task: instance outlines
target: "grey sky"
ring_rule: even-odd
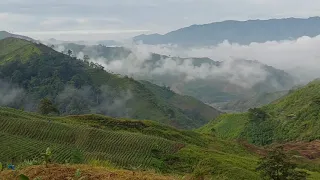
[[[320,0],[89,0],[0,0],[0,30],[6,30],[12,32],[18,32],[32,37],[41,39],[53,37],[58,39],[81,40],[114,39],[125,38],[139,34],[146,33],[164,33],[176,29],[194,24],[201,24],[230,19],[240,20],[253,19],[262,19],[286,17],[299,17],[320,16]]]

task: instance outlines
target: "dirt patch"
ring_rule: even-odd
[[[296,153],[302,156],[311,160],[315,159],[320,158],[320,141],[318,140],[314,141],[308,142],[295,142],[287,143],[282,145],[278,145],[278,146],[282,146],[286,152],[289,152]]]
[[[19,171],[11,171],[7,170],[0,173],[0,180],[19,180],[18,175],[23,174],[27,176],[31,179],[39,178],[42,180],[75,180],[75,172],[79,169],[81,173],[82,180],[125,180],[174,180],[179,178],[169,176],[165,176],[149,172],[138,172],[122,170],[109,170],[105,168],[100,168],[83,165],[74,165],[70,166],[66,165],[59,165],[55,164],[48,167],[50,168],[46,168],[43,166],[32,166]]]
[[[244,147],[250,151],[262,156],[266,155],[270,149],[277,147],[283,147],[284,151],[294,155],[298,155],[308,159],[312,160],[320,158],[320,140],[314,140],[316,141],[306,142],[301,142],[303,141],[296,142],[292,142],[281,144],[274,144],[269,146],[263,147],[258,147],[253,145],[246,142],[240,142]]]

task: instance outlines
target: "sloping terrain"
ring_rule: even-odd
[[[15,38],[8,38],[0,41],[0,75],[2,86],[8,87],[5,95],[10,97],[9,100],[3,101],[1,105],[24,109],[36,112],[40,99],[47,97],[54,102],[61,115],[93,113],[103,114],[115,117],[129,117],[137,119],[150,119],[180,128],[185,128],[190,129],[199,127],[217,116],[220,113],[212,108],[214,113],[203,115],[200,113],[193,114],[192,110],[187,113],[176,104],[168,102],[166,99],[158,100],[158,95],[148,89],[144,84],[127,77],[124,77],[106,72],[100,64],[85,62],[69,56],[60,53],[46,46]],[[193,104],[194,99],[186,100],[185,96],[175,95],[176,100],[182,99],[186,105]],[[211,107],[199,102],[203,106]],[[154,88],[162,88],[155,85]],[[19,93],[12,93],[10,92],[21,92]],[[174,118],[171,113],[175,114]]]
[[[311,141],[319,139],[320,137],[319,131],[320,127],[318,122],[320,118],[319,116],[320,112],[319,100],[320,80],[315,80],[304,87],[290,92],[287,96],[283,97],[269,105],[259,108],[250,109],[248,113],[234,114],[226,114],[221,116],[199,130],[202,132],[207,133],[215,132],[218,136],[229,139],[246,139],[248,142],[259,145],[267,145],[273,143],[282,143],[292,141]]]
[[[0,31],[0,40],[11,37],[16,38],[22,39],[34,42],[36,41],[34,40],[33,39],[26,36],[19,35],[15,34],[12,34],[8,32],[4,31]]]
[[[292,88],[295,84],[294,78],[289,74],[283,71],[256,61],[246,60],[237,60],[221,62],[208,58],[194,57],[190,58],[174,57],[153,53],[147,54],[143,50],[130,49],[122,47],[108,47],[100,45],[88,46],[73,44],[62,44],[65,50],[71,49],[75,54],[81,58],[85,55],[89,55],[89,61],[100,62],[109,71],[132,77],[142,80],[147,80],[161,86],[165,85],[177,93],[194,97],[208,104],[223,103],[241,100],[245,97],[260,96],[266,93],[272,93],[280,91],[286,91]]]
[[[21,173],[27,176],[31,179],[41,178],[41,180],[64,179],[69,179],[78,178],[75,175],[78,169],[81,174],[79,178],[90,180],[103,180],[107,179],[130,180],[142,180],[140,179],[149,180],[176,180],[180,179],[179,177],[169,176],[148,172],[139,172],[123,170],[116,170],[108,168],[94,167],[86,165],[50,165],[49,168],[43,168],[43,166],[31,166],[17,172],[9,171],[0,172],[0,180],[18,180]]]
[[[150,168],[163,172],[168,172],[182,174],[193,173],[196,169],[196,165],[201,162],[205,164],[212,161],[220,163],[213,166],[206,165],[208,173],[215,176],[234,177],[243,171],[242,177],[250,176],[254,179],[258,176],[254,170],[254,162],[256,162],[256,156],[246,151],[242,146],[235,143],[223,141],[209,137],[190,131],[182,131],[150,121],[140,121],[115,119],[99,115],[89,115],[58,117],[47,117],[36,114],[8,108],[0,108],[0,153],[0,162],[10,162],[17,164],[26,160],[38,159],[48,146],[52,149],[53,157],[53,162],[57,162],[64,163],[65,161],[72,162],[76,152],[78,152],[77,156],[83,156],[83,163],[88,163],[98,160],[101,162],[108,161],[117,166],[130,168],[137,167],[149,169]],[[215,173],[215,169],[219,169],[219,173]]]
[[[0,162],[9,162],[12,160],[15,162],[20,162],[26,159],[31,159],[44,152],[47,147],[52,148],[54,156],[53,157],[54,161],[62,163],[66,160],[71,159],[75,151],[80,150],[86,162],[95,159],[108,160],[117,165],[125,167],[130,165],[143,167],[150,166],[157,160],[152,157],[152,150],[156,149],[164,153],[172,153],[182,148],[179,143],[153,136],[149,136],[138,133],[134,133],[92,128],[85,125],[81,125],[61,123],[62,120],[68,120],[68,117],[57,120],[53,118],[39,116],[16,110],[5,108],[1,108],[0,113],[0,135],[1,149]],[[139,127],[139,121],[131,126]]]
[[[225,103],[217,104],[214,105],[214,107],[219,107],[219,109],[223,111],[243,112],[247,111],[251,108],[261,107],[265,105],[269,104],[278,99],[288,94],[288,91],[277,91],[279,92],[261,93],[263,94],[254,95],[250,97],[245,98],[238,100],[233,101]]]
[[[218,138],[201,134],[191,131],[178,130],[152,121],[141,121],[125,119],[117,119],[100,115],[86,115],[59,117],[51,117],[9,108],[0,108],[0,160],[5,166],[8,162],[17,165],[18,171],[32,177],[40,176],[44,178],[53,178],[53,174],[48,172],[61,172],[58,177],[68,177],[74,175],[76,170],[80,169],[83,175],[99,178],[110,176],[114,178],[133,178],[143,176],[139,172],[125,175],[120,171],[102,171],[86,166],[75,166],[68,163],[80,163],[98,166],[125,168],[132,170],[148,170],[153,169],[157,171],[176,175],[172,176],[165,176],[165,178],[173,178],[177,175],[193,177],[199,174],[205,174],[207,178],[220,179],[260,179],[259,175],[255,170],[259,156],[256,146],[249,148],[237,142],[221,140]],[[310,179],[317,179],[318,175],[316,161],[306,161],[305,158],[299,158],[299,167],[310,171],[312,175]],[[33,163],[42,164],[40,153],[44,153],[47,147],[52,148],[52,163],[67,163],[63,165],[50,164],[47,170],[44,165],[36,166],[29,166]],[[1,177],[12,177],[19,174],[8,171],[0,172]],[[149,174],[153,177],[163,178],[155,174]],[[302,155],[308,151],[301,151]],[[148,173],[143,173],[148,177]]]

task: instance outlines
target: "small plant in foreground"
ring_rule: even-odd
[[[0,161],[0,173],[3,169],[3,165]]]
[[[77,169],[75,173],[74,178],[73,180],[82,180],[86,179],[86,177],[82,177],[81,170],[79,169]]]
[[[44,160],[46,168],[48,168],[49,161],[50,163],[51,161],[52,153],[50,148],[48,147],[46,150],[46,152],[42,154],[42,156]]]

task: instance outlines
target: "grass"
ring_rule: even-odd
[[[175,180],[182,179],[182,177],[177,176],[163,175],[150,171],[145,172],[141,171],[116,170],[114,169],[84,165],[59,165],[55,164],[48,167],[50,168],[43,168],[43,166],[31,166],[21,170],[15,172],[9,171],[0,172],[0,180],[18,179],[18,175],[22,174],[26,175],[31,179],[40,178],[41,180],[62,179],[75,179],[76,173],[80,171],[79,176],[84,178],[88,180],[99,179],[108,179],[131,180],[137,180],[141,179],[150,180]]]
[[[315,80],[306,86],[291,92],[286,96],[260,109],[267,114],[266,119],[256,119],[254,120],[249,117],[249,113],[244,113],[223,115],[218,118],[199,130],[201,132],[208,133],[211,129],[215,130],[217,136],[227,139],[245,139],[249,142],[258,145],[266,145],[274,143],[282,143],[292,141],[312,141],[320,138],[320,127],[318,122],[320,118],[320,80]]]
[[[131,168],[134,167],[140,167],[144,169],[154,169],[158,171],[163,172],[178,174],[182,176],[186,174],[193,174],[196,170],[197,165],[208,160],[219,162],[219,166],[207,167],[209,176],[215,176],[234,177],[228,172],[234,169],[238,169],[245,172],[250,171],[253,175],[257,173],[253,171],[257,157],[249,152],[243,147],[237,143],[221,140],[192,131],[180,130],[151,121],[140,121],[125,119],[117,119],[99,115],[89,115],[58,117],[45,117],[35,113],[26,112],[9,108],[0,108],[0,141],[3,146],[0,146],[0,162],[8,163],[14,160],[15,164],[19,162],[39,156],[48,147],[52,148],[54,162],[58,162],[62,163],[72,157],[75,150],[80,150],[84,157],[85,163],[90,163],[98,160],[102,162],[109,161],[117,167]],[[214,172],[218,168],[220,173],[216,174]]]
[[[0,113],[0,139],[1,145],[0,149],[1,153],[0,162],[10,162],[13,158],[16,161],[21,161],[32,158],[44,151],[47,147],[51,147],[55,155],[54,160],[58,162],[63,162],[71,157],[74,150],[78,149],[82,151],[86,161],[94,159],[108,160],[117,165],[125,167],[130,165],[137,166],[141,165],[144,167],[149,166],[153,163],[152,150],[156,149],[164,153],[174,153],[177,149],[178,143],[159,137],[145,135],[138,133],[124,132],[98,129],[80,125],[60,123],[59,121],[55,121],[49,122],[50,118],[46,118],[28,113],[21,113],[17,114],[18,111],[5,108],[1,108]]]
[[[84,163],[89,165],[111,167],[115,169],[124,168],[132,170],[137,169],[141,169],[148,170],[153,169],[158,172],[173,174],[173,178],[186,176],[189,177],[196,177],[200,175],[204,175],[208,178],[219,179],[259,179],[259,175],[255,170],[259,156],[253,152],[248,151],[242,144],[230,140],[226,140],[192,131],[180,130],[151,121],[141,121],[126,119],[117,119],[99,115],[88,115],[57,117],[48,117],[42,116],[36,113],[31,113],[9,108],[2,107],[0,110],[0,162],[8,163],[13,160],[19,167],[23,167],[22,172],[28,172],[28,163],[24,160],[31,160],[35,157],[39,157],[45,150],[48,146],[52,149],[54,162],[63,163],[74,155],[75,150],[79,150],[84,156]],[[312,166],[310,162],[302,167],[312,171],[312,177],[317,177],[316,166]],[[66,169],[70,168],[76,170],[74,165],[59,165]],[[159,175],[153,174],[154,178]]]

